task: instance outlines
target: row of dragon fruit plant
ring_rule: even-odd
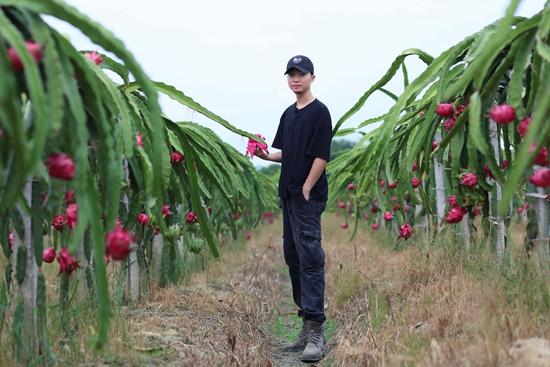
[[[186,260],[193,253],[200,253],[207,243],[212,256],[219,257],[219,241],[257,224],[276,201],[274,183],[257,172],[245,156],[221,140],[213,131],[192,122],[175,122],[162,115],[157,99],[159,92],[219,123],[237,134],[258,140],[254,135],[238,129],[171,86],[150,80],[132,55],[113,34],[77,10],[58,0],[1,1],[0,6],[0,211],[0,240],[3,255],[0,264],[3,275],[0,285],[0,339],[7,328],[12,329],[13,355],[25,363],[51,364],[54,358],[47,336],[48,319],[44,266],[57,260],[59,268],[60,316],[67,319],[70,305],[69,292],[80,282],[85,284],[97,315],[94,345],[99,348],[106,344],[114,300],[113,283],[123,284],[125,298],[137,300],[154,277],[162,286],[179,278]],[[44,14],[69,22],[114,57],[94,51],[78,52],[67,39],[44,21]],[[158,263],[158,273],[151,277],[152,263]],[[64,319],[65,331],[70,334],[69,320]],[[108,277],[108,267],[112,267],[115,277]]]
[[[451,231],[469,248],[476,231],[474,217],[480,216],[484,242],[491,240],[499,264],[507,254],[507,234],[514,212],[528,216],[526,247],[541,266],[547,270],[549,265],[548,216],[548,195],[546,190],[550,185],[548,146],[550,139],[550,2],[546,3],[542,11],[530,18],[513,16],[519,1],[512,1],[504,17],[458,43],[435,58],[419,49],[408,49],[395,59],[387,73],[369,89],[337,123],[334,130],[336,137],[359,131],[363,136],[358,144],[329,165],[331,176],[331,199],[346,216],[341,228],[348,229],[348,218],[354,217],[356,226],[359,220],[366,220],[374,231],[382,225],[395,232],[397,237],[407,240],[417,229],[431,227],[440,231],[444,225],[460,225]],[[394,105],[384,115],[369,119],[354,128],[340,129],[342,124],[361,109],[369,97],[378,90],[393,99]],[[417,78],[409,80],[405,59],[410,56],[417,56],[427,65]],[[399,96],[385,87],[402,69],[404,88]],[[368,132],[362,132],[364,127],[382,121],[380,126]]]

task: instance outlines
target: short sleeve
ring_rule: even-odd
[[[313,132],[312,136],[306,151],[307,154],[316,158],[320,158],[328,162],[330,159],[330,152],[332,137],[332,127],[331,116],[327,108],[320,110],[316,118],[315,117]]]
[[[284,118],[285,114],[283,113],[280,119],[280,121],[275,137],[271,146],[274,148],[281,150],[284,144]]]

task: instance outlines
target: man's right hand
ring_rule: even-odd
[[[257,147],[256,148],[254,154],[260,158],[264,160],[269,160],[269,155],[264,151],[261,148]]]

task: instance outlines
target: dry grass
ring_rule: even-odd
[[[114,342],[119,346],[116,351],[118,358],[140,365],[209,366],[227,365],[244,366],[270,366],[273,346],[269,341],[269,324],[281,300],[282,294],[280,288],[284,278],[277,269],[274,259],[280,248],[280,240],[271,235],[271,227],[255,232],[245,251],[226,249],[221,261],[210,260],[205,270],[191,274],[184,285],[153,289],[148,299],[132,307],[127,307],[121,311],[127,325],[126,336]]]
[[[328,212],[323,219],[323,244],[326,254],[326,289],[329,319],[336,321],[337,330],[329,345],[329,354],[320,365],[347,366],[379,365],[464,366],[491,366],[514,365],[515,358],[510,350],[514,341],[529,337],[550,338],[549,307],[541,300],[542,288],[550,285],[530,273],[516,256],[521,250],[516,244],[512,263],[506,273],[499,272],[493,265],[491,254],[481,251],[466,255],[446,237],[430,246],[415,233],[415,242],[401,243],[399,250],[391,249],[396,236],[388,237],[381,231],[373,232],[363,223],[355,239],[350,241],[351,230],[341,230],[338,219]],[[54,315],[51,320],[54,351],[60,365],[171,366],[262,366],[299,364],[297,355],[293,360],[282,360],[275,354],[280,341],[274,340],[275,322],[287,318],[289,311],[288,280],[282,254],[280,220],[271,225],[261,226],[243,248],[238,242],[224,248],[222,260],[209,260],[205,270],[192,273],[182,285],[151,289],[149,295],[136,304],[128,304],[119,308],[113,318],[108,350],[98,355],[92,354],[89,343],[93,330],[94,312],[85,301],[86,290],[81,283],[73,316],[80,320],[73,325],[78,328],[71,345],[59,343],[61,332]],[[57,283],[54,271],[49,274],[49,300],[57,300]],[[7,366],[6,354],[0,352],[0,361]],[[512,235],[519,242],[521,227]]]
[[[337,320],[338,328],[335,346],[328,357],[334,366],[386,365],[391,366],[411,365],[434,366],[493,366],[510,365],[514,363],[508,352],[514,340],[532,337],[550,338],[550,306],[539,297],[534,300],[536,307],[528,307],[530,300],[524,295],[514,299],[509,288],[523,288],[520,279],[506,279],[492,266],[493,260],[483,252],[472,254],[470,259],[453,245],[428,247],[420,238],[416,244],[397,251],[390,250],[388,244],[395,240],[386,238],[382,233],[373,233],[368,230],[359,231],[352,248],[336,222],[326,221],[327,229],[331,234],[329,241],[324,244],[329,252],[327,283],[328,294],[335,299],[329,315]],[[525,280],[533,282],[549,290],[550,282],[525,273]],[[510,278],[521,273],[522,259],[516,259],[511,266]],[[340,306],[342,297],[350,299]]]

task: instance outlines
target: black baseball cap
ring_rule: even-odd
[[[305,74],[309,73],[314,74],[314,67],[312,62],[307,56],[301,55],[296,55],[289,60],[287,64],[287,68],[285,74],[289,73],[291,69],[296,69]]]

